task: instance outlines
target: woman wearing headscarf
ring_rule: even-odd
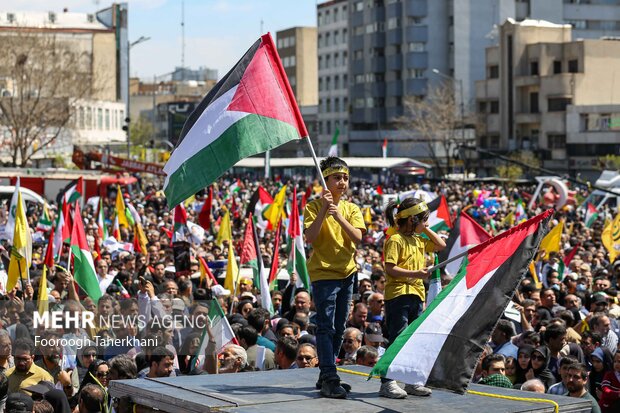
[[[598,347],[592,352],[591,357],[592,369],[589,376],[590,393],[596,400],[600,400],[597,391],[601,391],[601,386],[605,373],[613,371],[613,356],[609,349],[602,347]]]
[[[514,388],[519,389],[524,382],[527,381],[526,374],[531,367],[530,360],[531,354],[534,349],[534,346],[527,344],[522,344],[519,348],[518,352],[518,356],[516,360],[516,370],[515,375]]]
[[[90,364],[88,371],[86,375],[82,381],[80,386],[80,390],[76,396],[80,394],[82,389],[88,384],[93,384],[102,388],[105,396],[105,402],[103,403],[104,409],[103,413],[107,413],[108,399],[108,391],[107,393],[108,382],[109,366],[107,362],[101,359],[97,359]],[[74,401],[77,401],[77,397],[76,397]]]
[[[536,378],[542,381],[545,386],[545,391],[556,382],[556,381],[552,373],[547,367],[550,359],[550,350],[545,346],[540,346],[532,351],[531,356],[531,362],[530,360],[531,367],[526,374],[526,379],[528,380]]]

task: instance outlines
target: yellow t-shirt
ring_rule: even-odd
[[[343,279],[355,272],[357,268],[354,258],[356,246],[348,237],[342,228],[333,217],[327,215],[321,227],[318,237],[312,244],[312,254],[309,259],[307,266],[311,281]],[[362,214],[358,206],[348,201],[340,200],[338,204],[338,209],[341,215],[354,227],[366,231]],[[304,229],[308,229],[317,217],[322,205],[322,199],[317,199],[307,204],[304,211]]]
[[[8,392],[11,393],[19,391],[23,391],[27,394],[31,394],[22,390],[26,388],[37,384],[41,381],[47,381],[53,384],[54,383],[54,379],[47,371],[33,363],[27,372],[23,373],[16,371],[15,367],[8,369],[5,374],[8,378]]]
[[[384,245],[384,262],[393,264],[403,269],[416,271],[425,268],[425,253],[434,251],[434,244],[428,239],[415,235],[403,235],[399,231],[386,241]],[[413,294],[419,296],[423,302],[425,299],[425,288],[422,280],[406,277],[396,277],[386,274],[385,299],[389,300],[402,295]]]

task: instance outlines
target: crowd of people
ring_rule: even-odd
[[[190,271],[178,273],[171,236],[175,230],[174,213],[167,208],[160,181],[140,176],[137,184],[120,191],[140,216],[147,240],[146,251],[136,251],[133,228],[121,227],[117,242],[104,242],[99,235],[97,202],[83,201],[82,216],[102,295],[94,301],[76,286],[67,244],[46,275],[47,285],[41,285],[48,232],[35,237],[29,278],[11,291],[4,291],[0,305],[0,395],[6,412],[108,412],[151,411],[126,399],[115,400],[108,395],[108,385],[113,380],[319,367],[317,389],[323,397],[346,398],[352,387],[340,378],[337,367],[355,364],[373,367],[397,335],[423,311],[430,266],[436,252],[444,248],[448,231],[433,232],[426,224],[429,212],[423,197],[445,196],[452,216],[466,209],[493,236],[513,225],[508,218],[522,198],[534,192],[531,185],[421,181],[410,185],[385,184],[380,186],[351,178],[346,164],[330,157],[321,167],[329,191],[324,191],[318,181],[294,177],[269,180],[227,175],[212,185],[212,204],[205,239],[190,244]],[[582,398],[592,401],[592,412],[620,412],[619,300],[620,262],[611,262],[601,239],[605,214],[586,227],[583,209],[577,204],[558,209],[554,220],[566,219],[560,252],[539,252],[536,277],[530,274],[523,279],[512,301],[519,317],[502,316],[477,365],[474,383]],[[274,229],[266,228],[258,237],[261,258],[268,269],[277,257],[279,274],[270,286],[271,308],[264,308],[257,280],[242,270],[234,290],[223,288],[230,241],[216,242],[224,211],[230,212],[234,256],[241,256],[250,202],[259,185],[273,196],[286,184],[290,195],[296,184],[305,233],[311,288],[298,287],[296,272],[285,275],[291,242],[283,230],[278,238]],[[49,308],[64,315],[88,313],[95,315],[95,325],[88,327],[65,324],[63,328],[35,328],[39,289],[49,290]],[[399,386],[397,382],[382,378],[379,395],[392,398],[431,395],[431,390],[421,386]],[[220,308],[234,335],[229,342],[221,343],[207,320]],[[102,202],[105,229],[113,230],[117,188],[110,188]],[[186,202],[188,221],[198,223],[208,190]],[[27,215],[31,231],[35,234],[43,210],[30,204]],[[385,204],[386,195],[414,191],[420,199],[406,198]],[[5,272],[10,257],[10,240],[3,240],[0,251]],[[172,315],[194,322],[190,325],[161,322]],[[479,202],[481,192],[494,200],[492,210]],[[201,258],[210,268],[215,278],[201,276]],[[524,210],[530,217],[546,207],[539,201],[532,210]],[[141,322],[103,323],[118,316]],[[561,270],[564,257],[574,251],[565,271]],[[50,201],[52,220],[61,207]],[[387,227],[395,227],[397,232],[386,239]],[[586,189],[579,189],[578,197],[587,195]],[[6,205],[0,223],[4,225]]]

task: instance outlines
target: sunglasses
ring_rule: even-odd
[[[538,355],[531,355],[530,359],[535,360],[544,361],[545,359],[545,357]]]
[[[87,353],[89,354],[84,354],[83,357],[91,358],[92,357],[96,357],[96,354],[94,353]]]
[[[303,361],[301,360],[306,361],[310,361],[316,357],[314,356],[299,356],[298,355],[297,360]]]
[[[108,372],[97,372],[96,375],[98,377],[106,377],[108,376]]]
[[[356,342],[356,340],[350,339],[345,339],[344,338],[343,343],[351,344],[355,342]]]

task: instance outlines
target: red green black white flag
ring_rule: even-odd
[[[443,290],[423,313],[402,332],[377,363],[370,374],[410,383],[445,389],[464,394],[472,377],[477,362],[498,320],[506,308],[520,282],[528,270],[528,266],[537,253],[541,241],[548,231],[548,225],[554,210],[549,210],[469,250],[458,274]]]

